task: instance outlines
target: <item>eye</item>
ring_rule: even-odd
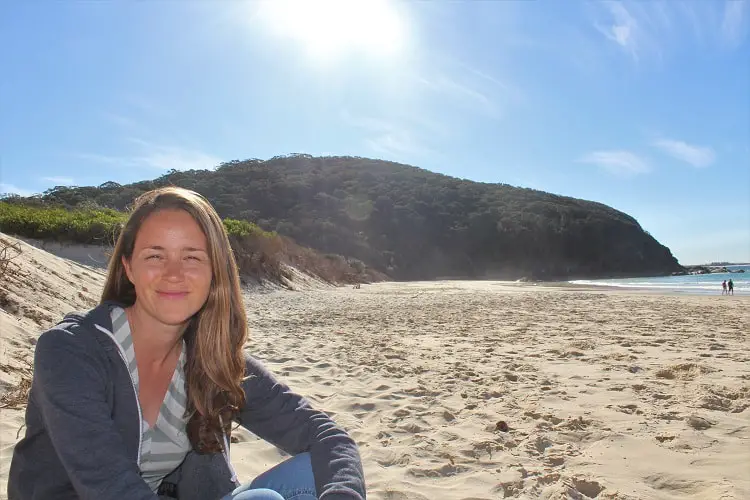
[[[162,256],[158,254],[154,254],[146,257],[146,260],[161,260]]]

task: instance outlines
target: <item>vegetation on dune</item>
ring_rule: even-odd
[[[0,201],[0,230],[7,233],[20,235],[25,237],[66,242],[103,244],[112,242],[112,236],[127,219],[127,215],[112,209],[86,209],[68,210],[58,207],[31,206],[4,201]]]
[[[272,239],[278,237],[277,233],[264,230],[258,226],[250,222],[243,220],[239,220],[228,218],[222,220],[227,233],[231,236],[235,236],[239,238],[251,236],[256,236],[261,238]]]
[[[25,204],[19,198],[13,201],[0,201],[0,228],[3,232],[15,234],[31,238],[89,244],[111,243],[115,240],[128,217],[127,213],[108,208],[88,208],[70,209],[42,204]],[[229,235],[241,238],[251,236],[272,239],[278,236],[275,232],[265,231],[256,225],[248,221],[225,218],[223,223]]]
[[[22,251],[18,242],[13,242],[0,238],[0,281],[5,276],[12,261],[12,260],[21,255]]]
[[[264,231],[273,231],[322,252],[350,256],[397,279],[426,279],[442,277],[544,278],[548,279],[579,276],[650,275],[667,274],[682,269],[669,250],[641,228],[635,219],[604,204],[506,185],[473,182],[390,162],[354,157],[314,157],[307,155],[291,155],[262,160],[231,161],[213,170],[172,171],[157,179],[125,185],[109,182],[97,187],[58,187],[44,193],[37,200],[69,207],[93,205],[124,210],[137,195],[156,187],[173,184],[200,192],[212,202],[222,217],[256,222]]]
[[[249,221],[226,218],[222,220],[228,233],[241,273],[245,277],[278,281],[291,278],[288,270],[283,264],[293,265],[333,283],[354,283],[384,279],[384,275],[369,269],[361,262],[339,256],[323,255],[300,246],[290,239],[262,229]],[[62,242],[105,245],[112,245],[128,217],[127,213],[108,208],[96,207],[93,203],[84,204],[90,208],[67,209],[39,199],[28,200],[16,197],[0,201],[0,231],[24,237]]]

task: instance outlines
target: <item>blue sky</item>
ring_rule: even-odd
[[[287,2],[6,2],[0,10],[0,110],[0,192],[35,193],[60,184],[97,185],[110,180],[124,183],[157,177],[167,169],[211,168],[222,161],[295,153],[360,155],[403,162],[438,172],[484,182],[503,182],[602,202],[633,215],[684,264],[718,260],[750,261],[750,1],[600,2],[505,1],[429,2]]]

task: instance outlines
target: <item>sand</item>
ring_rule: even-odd
[[[300,287],[300,291],[274,291],[244,295],[253,337],[247,348],[288,384],[336,419],[360,443],[370,499],[484,499],[511,498],[688,499],[750,498],[750,298],[585,290],[489,282],[431,282],[363,285],[361,289]],[[100,291],[102,275],[28,246],[21,264],[25,272],[40,272],[10,291],[16,298],[45,311],[36,321],[0,311],[0,375],[5,388],[18,381],[40,329],[67,310],[79,309]],[[231,454],[240,478],[247,480],[283,459],[282,453],[244,430],[235,430]],[[0,498],[4,498],[10,456],[23,415],[22,410],[0,410]]]

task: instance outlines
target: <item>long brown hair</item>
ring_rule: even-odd
[[[213,277],[208,297],[204,305],[190,320],[184,335],[187,348],[186,376],[187,390],[188,435],[194,449],[200,453],[212,453],[222,450],[221,434],[228,434],[232,419],[244,404],[245,395],[241,385],[245,369],[243,347],[248,337],[246,317],[241,294],[238,270],[226,231],[221,219],[208,201],[198,193],[178,187],[164,187],[144,193],[136,199],[130,217],[121,231],[109,262],[107,278],[102,295],[102,301],[113,300],[131,307],[136,301],[135,288],[128,278],[122,261],[131,259],[137,234],[147,217],[160,210],[183,210],[193,217],[206,236]]]

